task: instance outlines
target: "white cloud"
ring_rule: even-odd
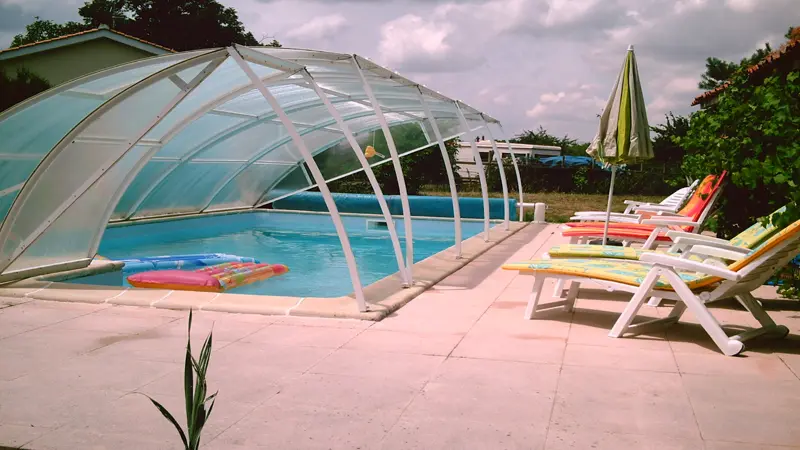
[[[346,18],[341,14],[333,14],[329,15],[316,17],[308,21],[296,28],[290,30],[286,33],[286,37],[292,39],[315,40],[319,40],[327,38],[341,31],[347,22]]]
[[[673,10],[676,14],[681,14],[685,12],[690,12],[694,10],[702,9],[707,4],[707,0],[679,0],[674,3]]]
[[[507,105],[511,103],[508,93],[503,93],[493,98],[493,102],[496,104],[501,105]]]
[[[453,24],[444,20],[440,21],[428,20],[413,14],[408,14],[386,23],[381,27],[381,38],[378,48],[383,62],[393,68],[398,68],[413,72],[437,72],[462,70],[480,65],[483,61],[483,57],[474,57],[470,59],[461,46],[457,47],[451,44],[450,40],[456,30]]]
[[[540,96],[540,103],[556,103],[566,96],[564,91],[556,93],[545,93]]]
[[[752,12],[756,8],[757,4],[757,0],[726,0],[725,4],[734,11],[742,13]]]
[[[528,117],[535,118],[542,116],[545,111],[547,110],[547,106],[541,103],[538,103],[532,108],[526,111],[526,114]]]
[[[575,22],[585,17],[599,2],[598,0],[548,0],[549,9],[541,22],[546,26],[551,27]]]

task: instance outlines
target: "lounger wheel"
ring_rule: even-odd
[[[777,325],[776,328],[775,333],[778,339],[782,339],[788,336],[788,335],[790,331],[787,326],[781,325]]]
[[[737,355],[743,351],[744,351],[745,347],[744,343],[738,340],[734,339],[729,339],[726,346],[722,349],[723,353],[727,356],[733,356]]]

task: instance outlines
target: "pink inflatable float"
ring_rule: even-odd
[[[285,265],[274,264],[230,262],[206,267],[194,271],[172,270],[153,271],[143,272],[129,276],[127,280],[132,286],[142,288],[199,291],[206,292],[222,292],[240,286],[263,280],[286,273],[289,269]]]

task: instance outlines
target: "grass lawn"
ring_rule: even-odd
[[[595,194],[580,194],[549,192],[545,193],[525,193],[525,203],[541,202],[547,204],[546,221],[553,223],[566,223],[575,211],[605,211],[607,203],[607,195]],[[624,200],[629,199],[659,203],[664,197],[656,196],[642,196],[621,195],[613,197],[612,210],[618,212],[624,211],[625,207]],[[449,191],[435,191],[422,191],[422,195],[450,196]],[[480,191],[459,191],[459,196],[470,197],[480,197]],[[490,192],[490,197],[503,197],[501,192]],[[525,214],[530,221],[533,211],[526,210]],[[515,192],[508,193],[511,198],[519,198]]]

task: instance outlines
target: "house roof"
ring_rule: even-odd
[[[30,54],[51,50],[57,48],[101,38],[107,38],[139,49],[155,55],[159,55],[169,53],[174,53],[174,50],[159,45],[109,28],[107,26],[101,25],[100,27],[58,37],[27,44],[2,50],[0,50],[0,60],[12,59],[18,57]]]
[[[800,27],[796,27],[792,32],[790,40],[784,44],[777,50],[769,54],[757,63],[751,66],[746,70],[749,78],[759,74],[765,73],[775,67],[778,61],[785,58],[796,58],[800,59]],[[691,104],[693,106],[707,102],[717,96],[729,86],[729,82],[727,82],[712,90],[706,92],[695,98]]]

